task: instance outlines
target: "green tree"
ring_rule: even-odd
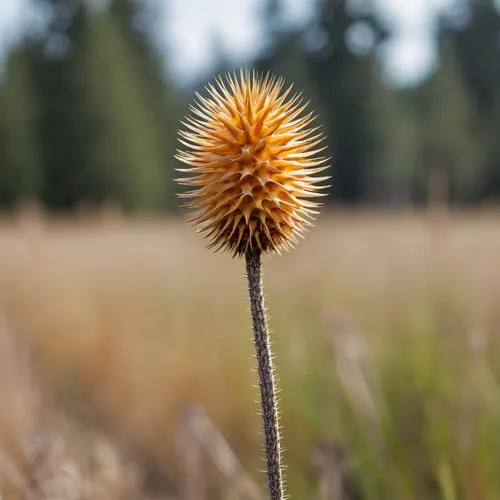
[[[3,79],[0,85],[0,205],[9,206],[15,203],[18,199],[26,197],[35,197],[39,195],[42,183],[42,173],[38,155],[38,145],[36,117],[36,101],[31,83],[26,55],[22,50],[17,49],[9,56]]]
[[[484,180],[484,162],[483,145],[477,113],[474,101],[458,67],[453,47],[445,45],[441,50],[440,66],[435,74],[424,84],[419,92],[418,105],[422,127],[422,141],[423,145],[420,167],[417,171],[419,176],[418,184],[422,190],[426,188],[428,176],[434,171],[448,178],[451,199],[457,201],[469,201],[479,198]]]
[[[26,40],[18,50],[25,60],[26,82],[31,82],[38,106],[34,119],[38,133],[37,146],[28,150],[44,175],[40,177],[42,200],[53,209],[71,209],[82,200],[100,202],[109,198],[118,201],[130,210],[147,210],[173,203],[172,174],[175,130],[180,112],[180,92],[164,79],[161,61],[144,29],[139,29],[138,20],[145,10],[142,2],[113,1],[106,10],[96,9],[84,0],[33,0],[43,5],[49,16],[49,22],[42,36]],[[22,105],[11,108],[22,122]],[[29,130],[23,126],[24,135]],[[14,163],[9,160],[10,169]]]
[[[176,145],[176,133],[179,121],[184,114],[188,101],[188,92],[176,85],[165,69],[159,53],[150,34],[156,28],[160,28],[155,24],[160,17],[157,11],[159,4],[137,0],[113,0],[110,7],[111,15],[115,17],[121,34],[129,47],[130,65],[143,89],[143,104],[149,115],[150,140],[154,145],[155,153],[161,160],[165,176],[163,189],[164,193],[163,198],[167,205],[172,208],[177,205],[173,191],[172,179],[174,175],[173,168],[173,156]]]
[[[165,178],[164,156],[158,136],[162,131],[148,105],[147,88],[143,83],[139,70],[135,66],[117,20],[111,10],[100,14],[92,14],[86,11],[82,21],[79,58],[75,60],[74,73],[82,93],[80,106],[86,105],[81,111],[88,126],[83,138],[88,143],[88,157],[86,163],[87,177],[84,184],[90,194],[93,185],[101,187],[95,194],[98,198],[109,197],[118,199],[129,209],[142,209],[158,206],[164,196]]]
[[[462,78],[477,108],[482,139],[481,143],[484,153],[482,164],[484,168],[479,169],[483,182],[479,196],[500,197],[500,142],[497,137],[500,129],[500,46],[499,42],[500,24],[500,6],[496,0],[457,0],[452,4],[451,8],[443,12],[439,34],[441,38],[446,39],[454,48],[458,65],[461,71]],[[465,9],[467,16],[457,15],[457,11],[462,14]]]
[[[317,85],[326,121],[326,128],[334,161],[334,194],[344,201],[355,202],[380,196],[384,189],[384,184],[377,181],[385,177],[379,169],[386,167],[386,161],[391,155],[385,150],[392,145],[388,138],[390,134],[389,107],[395,112],[396,102],[391,101],[390,91],[383,85],[376,55],[378,46],[387,38],[388,33],[369,3],[363,4],[362,8],[355,8],[346,0],[320,0],[316,22],[309,28],[321,43],[310,53],[309,66]]]
[[[500,9],[497,5],[496,0],[463,0],[452,4],[451,8],[442,15],[439,35],[443,39],[450,40],[456,51],[457,60],[465,81],[470,88],[482,114],[489,116],[494,115],[494,111],[500,89],[500,45],[498,40],[500,31]],[[456,9],[461,6],[467,7],[468,13],[465,23],[456,22]]]
[[[82,89],[74,74],[73,67],[80,54],[79,36],[81,37],[86,18],[86,14],[82,4],[55,0],[42,2],[52,16],[43,37],[26,40],[23,47],[27,54],[31,79],[37,94],[39,105],[38,124],[40,144],[40,160],[44,173],[44,185],[41,195],[42,201],[52,208],[71,208],[76,202],[80,194],[88,190],[83,181],[87,177],[88,151],[87,146],[82,138],[82,132],[85,128],[82,110],[84,106]],[[93,189],[97,189],[97,184],[93,183]]]
[[[80,2],[65,34],[70,39],[71,49],[68,54],[55,59],[40,56],[38,74],[45,75],[45,80],[39,81],[45,107],[41,122],[46,125],[45,150],[46,183],[45,202],[57,208],[70,208],[83,198],[99,202],[109,198],[118,200],[127,208],[136,210],[158,207],[165,195],[165,157],[158,137],[161,132],[152,112],[148,95],[149,88],[145,85],[118,20],[113,9],[93,13],[86,4]],[[60,133],[67,139],[60,149]]]
[[[394,206],[404,206],[415,201],[414,180],[415,171],[418,167],[417,158],[421,145],[418,135],[418,124],[411,98],[412,92],[407,90],[392,90],[386,87],[378,77],[373,82],[370,89],[368,102],[366,110],[367,115],[372,122],[372,158],[367,160],[365,169],[363,190],[365,199],[380,204]]]

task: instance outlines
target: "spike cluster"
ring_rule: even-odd
[[[190,108],[192,113],[183,124],[187,129],[179,132],[181,141],[188,151],[178,151],[176,158],[188,166],[177,170],[192,175],[176,180],[193,189],[179,196],[186,199],[185,207],[197,211],[191,220],[210,241],[210,247],[231,252],[236,257],[249,251],[276,252],[293,244],[311,222],[319,204],[312,199],[323,195],[317,191],[327,186],[317,185],[329,177],[314,176],[326,168],[327,158],[317,156],[325,148],[320,146],[323,135],[310,125],[315,118],[312,113],[304,114],[307,105],[299,94],[291,95],[292,86],[285,88],[283,79],[267,75],[262,78],[248,71],[241,71],[239,77],[229,74],[225,80],[219,78],[207,87],[208,97],[197,94],[197,104]]]

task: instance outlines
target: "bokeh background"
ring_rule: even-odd
[[[282,75],[309,99],[327,138],[332,185],[317,225],[294,252],[265,260],[265,277],[280,386],[288,493],[295,499],[497,500],[500,496],[500,346],[497,335],[500,316],[500,3],[493,0],[128,0],[2,0],[0,8],[0,498],[124,499],[265,499],[256,381],[242,262],[210,253],[182,217],[174,192],[176,131],[195,93],[217,74],[249,67]]]

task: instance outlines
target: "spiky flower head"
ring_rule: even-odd
[[[290,247],[311,223],[319,203],[312,199],[323,195],[318,191],[325,187],[319,184],[327,178],[314,175],[325,169],[326,158],[317,156],[325,148],[320,146],[324,136],[310,125],[314,119],[313,113],[304,113],[307,105],[299,94],[292,95],[292,86],[285,88],[284,79],[268,75],[261,77],[254,72],[240,71],[239,79],[235,74],[217,78],[216,83],[207,85],[208,96],[204,97],[197,93],[196,105],[190,107],[192,113],[182,124],[187,128],[179,133],[181,142],[188,151],[177,151],[176,158],[188,166],[177,170],[192,175],[176,180],[192,189],[180,195],[187,200],[183,206],[196,211],[191,220],[210,241],[210,248],[229,251],[236,257],[249,251],[274,252]]]

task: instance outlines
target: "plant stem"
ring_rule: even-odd
[[[265,448],[269,490],[271,500],[283,500],[283,491],[280,446],[280,440],[276,394],[269,335],[265,311],[261,272],[261,252],[250,250],[245,254],[254,336],[254,341],[258,366],[263,426],[265,437]]]

